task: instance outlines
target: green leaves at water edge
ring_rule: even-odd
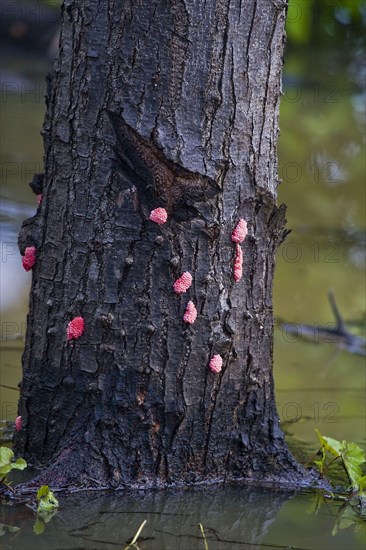
[[[366,460],[365,455],[361,448],[356,444],[351,442],[346,444],[346,446],[342,452],[342,456],[345,467],[348,475],[353,487],[359,491],[362,491],[365,487],[365,477],[363,474],[361,466]]]
[[[336,458],[340,458],[349,479],[352,488],[357,491],[362,498],[366,497],[365,491],[366,487],[366,476],[364,476],[361,466],[366,462],[365,452],[356,444],[352,442],[349,443],[345,441],[341,442],[335,439],[321,435],[319,430],[315,429],[321,445],[322,460],[314,462],[319,468],[321,473],[323,473],[325,468],[326,451],[333,455]]]
[[[9,448],[5,447],[0,447],[0,468],[10,463],[14,455],[14,453]]]
[[[37,511],[37,517],[34,525],[33,530],[36,535],[42,534],[44,532],[46,524],[50,521],[55,514],[59,504],[54,494],[46,484],[40,487],[37,493],[37,500],[38,504]]]
[[[41,486],[37,493],[37,498],[38,504],[37,513],[43,513],[43,512],[47,513],[52,511],[59,507],[59,504],[53,492],[49,490],[49,486],[43,485],[45,486]]]
[[[342,450],[342,446],[344,442],[342,443],[335,439],[321,435],[318,429],[315,429],[316,434],[317,433],[319,440],[321,444],[327,451],[336,456],[340,456],[341,450]]]
[[[14,455],[12,450],[7,447],[0,447],[0,477],[6,476],[11,470],[16,469],[22,470],[26,468],[27,464],[25,460],[21,458],[19,458],[13,463]]]

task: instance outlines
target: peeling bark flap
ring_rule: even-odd
[[[122,170],[128,175],[139,190],[140,198],[149,207],[164,205],[171,217],[183,210],[188,218],[195,217],[199,214],[196,202],[206,202],[215,197],[220,189],[215,181],[198,173],[191,172],[166,158],[160,149],[144,140],[135,130],[124,121],[123,117],[118,116],[110,111],[107,112],[117,139],[116,160]]]

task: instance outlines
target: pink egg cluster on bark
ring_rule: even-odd
[[[167,211],[163,208],[159,207],[151,211],[150,216],[150,220],[160,225],[165,224],[167,220]]]
[[[193,324],[195,321],[197,317],[197,311],[195,306],[193,302],[189,301],[186,308],[183,318],[184,322],[189,324]]]
[[[22,417],[20,416],[18,416],[15,421],[15,427],[16,431],[20,431],[22,427]]]
[[[188,290],[192,283],[192,277],[190,273],[188,272],[184,272],[181,277],[174,282],[173,286],[174,292],[178,294],[186,292]]]
[[[223,361],[221,356],[218,353],[211,358],[209,365],[210,370],[214,373],[216,374],[220,372],[222,368]]]
[[[244,219],[240,219],[233,232],[231,237],[233,242],[238,243],[242,243],[244,240],[248,232],[247,228],[247,224],[245,220]]]
[[[76,339],[80,337],[81,337],[84,331],[84,319],[81,317],[76,317],[71,321],[70,321],[67,327],[67,340]]]
[[[234,263],[234,280],[237,282],[241,280],[243,271],[243,252],[241,248],[240,244],[236,244],[236,255]]]
[[[30,271],[34,265],[36,261],[36,248],[33,246],[29,246],[31,247],[26,247],[25,250],[24,256],[22,256],[22,263],[23,267],[26,271]]]

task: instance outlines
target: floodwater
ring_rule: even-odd
[[[337,528],[337,508],[334,504],[322,505],[317,513],[313,513],[317,496],[313,494],[292,496],[285,493],[234,487],[218,488],[211,487],[197,490],[129,493],[114,495],[80,495],[76,501],[68,502],[68,497],[61,500],[62,509],[45,526],[44,532],[38,535],[34,533],[35,519],[33,513],[17,507],[8,512],[8,521],[20,527],[19,531],[4,536],[4,549],[41,550],[67,550],[86,549],[101,550],[124,549],[131,540],[144,520],[145,524],[138,542],[139,550],[205,550],[204,539],[197,524],[202,523],[209,550],[274,550],[280,548],[308,550],[360,550],[364,549],[362,526],[359,522],[345,529],[339,529],[333,537],[330,533]]]
[[[362,337],[365,327],[365,275],[364,162],[365,84],[362,78],[362,62],[359,49],[355,43],[351,53],[323,51],[315,55],[288,51],[284,79],[284,95],[281,106],[279,151],[281,183],[278,200],[287,204],[288,227],[293,230],[278,251],[274,294],[275,328],[275,378],[278,409],[289,444],[300,461],[307,462],[318,447],[314,428],[327,436],[356,442],[365,448],[365,362],[362,356],[340,349],[317,329],[322,326],[335,327],[335,321],[326,295],[330,287],[334,290],[337,303],[350,331]],[[198,524],[202,522],[209,550],[294,548],[310,550],[364,549],[365,523],[338,502],[328,499],[317,508],[317,493],[293,494],[270,490],[231,486],[178,491],[79,495],[75,502],[69,497],[60,497],[61,510],[44,527],[43,533],[34,534],[35,514],[26,506],[2,507],[1,523],[18,527],[18,531],[2,536],[3,549],[94,549],[125,548],[143,521],[148,520],[137,543],[140,550],[171,549],[193,550],[206,548]],[[42,142],[39,133],[44,113],[44,74],[48,71],[47,61],[9,56],[1,82],[2,103],[1,254],[1,420],[15,420],[17,405],[17,385],[21,377],[21,357],[31,274],[22,271],[16,243],[18,230],[23,219],[32,215],[36,209],[35,197],[27,185],[35,172],[42,171]],[[300,324],[314,325],[313,339],[303,340]],[[298,334],[290,333],[282,328],[283,321],[299,327]]]

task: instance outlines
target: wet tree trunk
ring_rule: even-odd
[[[220,0],[130,1],[64,0],[60,52],[55,67],[44,128],[45,156],[43,199],[36,217],[25,222],[20,237],[20,248],[36,245],[37,259],[33,274],[19,410],[23,422],[15,440],[16,451],[33,464],[46,468],[43,478],[54,485],[109,486],[152,486],[238,479],[299,481],[305,474],[291,457],[278,426],[272,375],[272,286],[275,252],[284,235],[284,209],[276,206],[277,169],[276,148],[286,6],[279,0]],[[230,236],[240,217],[247,221],[249,233],[242,245],[244,260],[242,280],[232,278],[236,247]],[[78,315],[85,319],[85,332],[78,340],[67,340],[67,324]],[[185,293],[175,294],[172,283],[187,271],[194,282]],[[162,226],[149,220],[151,209],[165,207],[169,220]],[[194,302],[198,315],[194,325],[185,324],[183,317],[188,301]],[[209,370],[210,358],[219,354],[224,362],[218,375]]]

